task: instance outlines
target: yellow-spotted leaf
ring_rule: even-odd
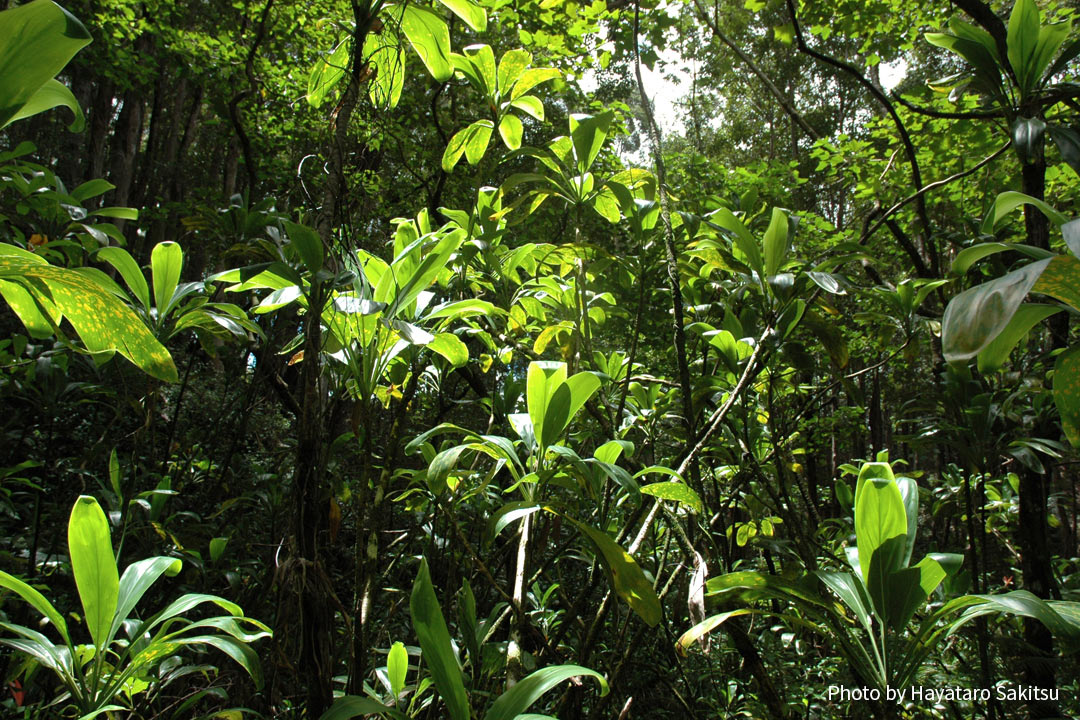
[[[1032,291],[1048,295],[1075,308],[1080,311],[1080,260],[1070,255],[1061,255],[1053,258],[1043,271],[1033,286]]]
[[[0,252],[0,279],[17,282],[34,295],[50,302],[42,304],[47,308],[55,307],[71,324],[90,353],[118,352],[152,377],[171,382],[177,381],[177,370],[167,349],[159,343],[132,310],[87,274],[41,262],[39,258],[30,259],[19,253]]]

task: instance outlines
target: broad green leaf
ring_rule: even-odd
[[[906,521],[906,532],[907,540],[902,565],[907,566],[911,559],[918,528],[918,518],[919,496],[917,483],[914,479],[907,477],[896,478],[897,487],[900,491],[904,506]]]
[[[1003,252],[1016,251],[1036,260],[1041,260],[1054,256],[1050,251],[1026,245],[1016,243],[994,242],[986,242],[965,248],[958,253],[952,264],[950,272],[955,275],[964,275],[972,265],[984,257]]]
[[[996,279],[967,290],[952,299],[946,309],[942,322],[942,349],[946,360],[953,363],[964,362],[976,356],[1007,326],[1016,310],[1050,262],[1050,258],[1030,264]]]
[[[665,500],[671,500],[684,504],[698,513],[703,512],[703,504],[697,493],[686,484],[679,482],[658,482],[640,487],[641,493]]]
[[[217,562],[224,552],[229,542],[229,538],[225,536],[219,536],[211,539],[209,543],[209,553],[211,562]]]
[[[521,120],[517,116],[508,113],[502,119],[499,124],[499,132],[502,139],[507,148],[511,150],[516,150],[521,146],[523,131]]]
[[[781,208],[773,208],[770,223],[764,235],[763,242],[765,272],[767,276],[775,276],[785,261],[790,250],[788,243],[789,236],[788,229],[788,216]]]
[[[497,698],[489,710],[484,716],[485,720],[516,720],[545,693],[565,681],[579,677],[594,677],[601,685],[601,696],[608,694],[608,685],[603,676],[595,671],[584,667],[573,665],[558,665],[537,670],[521,680]]]
[[[465,150],[465,144],[469,137],[469,132],[473,126],[461,129],[452,136],[445,149],[441,161],[441,166],[444,172],[450,173],[459,161]]]
[[[33,294],[21,285],[14,282],[0,281],[0,295],[8,304],[25,327],[31,338],[41,339],[52,337],[55,329],[62,319],[62,312],[48,298],[38,294]]]
[[[907,522],[904,504],[899,488],[893,478],[869,477],[864,478],[860,475],[860,483],[856,491],[855,526],[860,567],[871,596],[876,600],[874,591],[880,587],[879,582],[900,564],[906,542]]]
[[[449,30],[444,20],[432,10],[408,3],[402,10],[400,24],[402,30],[425,66],[436,81],[445,82],[452,77],[453,69],[450,60],[450,47]]]
[[[4,28],[0,40],[0,128],[7,126],[40,89],[56,76],[79,50],[91,41],[91,37],[84,26],[72,15],[51,0],[35,0],[29,3],[0,12],[0,27]]]
[[[119,272],[128,287],[146,311],[151,309],[149,289],[144,276],[142,270],[128,252],[121,248],[113,246],[101,248],[94,253],[94,257],[106,261]]]
[[[488,525],[490,529],[489,536],[493,538],[498,536],[503,529],[515,521],[532,514],[541,509],[542,506],[532,501],[523,500],[508,503],[502,507],[489,518]]]
[[[1041,22],[1038,9],[1033,0],[1016,0],[1010,15],[1007,32],[1008,60],[1014,71],[1021,89],[1025,94],[1033,88],[1034,82],[1038,79],[1033,76],[1040,35]]]
[[[67,107],[72,113],[74,117],[72,122],[67,128],[72,132],[81,132],[85,127],[85,116],[79,103],[69,88],[57,80],[49,79],[42,85],[16,113],[8,120],[8,124],[60,106]]]
[[[68,532],[68,549],[73,573],[84,612],[84,618],[93,640],[99,651],[104,651],[108,644],[109,635],[118,606],[119,578],[112,547],[108,522],[102,509],[93,497],[82,495],[74,505],[69,519]]]
[[[291,243],[297,250],[304,264],[311,273],[315,273],[322,269],[324,260],[324,250],[322,241],[317,232],[309,227],[286,220],[284,225]]]
[[[383,108],[393,108],[398,105],[404,84],[406,68],[406,56],[403,48],[396,43],[382,45],[370,55],[368,60],[375,69],[375,75],[370,84],[369,97],[375,106]]]
[[[533,426],[533,431],[539,443],[544,435],[544,425],[550,399],[557,389],[566,378],[567,368],[565,363],[545,361],[534,361],[529,364],[527,371],[526,393],[527,399],[527,410]]]
[[[602,462],[611,464],[615,463],[625,450],[628,457],[633,454],[634,446],[632,442],[625,440],[610,440],[597,448],[593,453],[593,457]]]
[[[497,76],[497,85],[500,98],[505,98],[509,96],[513,87],[532,61],[532,54],[523,49],[518,48],[507,51],[499,60]]]
[[[579,372],[556,386],[549,397],[538,439],[542,447],[549,447],[557,442],[582,406],[600,387],[600,379],[588,372]]]
[[[1032,291],[1048,295],[1069,305],[1075,309],[1080,311],[1080,259],[1070,255],[1054,256],[1033,286]]]
[[[511,102],[511,107],[521,110],[535,119],[539,121],[543,121],[545,117],[544,107],[541,101],[536,97],[532,95],[526,95],[516,99]]]
[[[754,571],[740,571],[711,578],[706,582],[707,596],[718,596],[722,599],[730,595],[741,597],[747,601],[763,598],[776,598],[800,603],[809,608],[819,610],[827,607],[827,603],[813,588],[803,584],[798,584],[782,577]]]
[[[1056,362],[1053,384],[1053,397],[1061,419],[1062,428],[1067,439],[1075,447],[1080,448],[1080,346],[1075,346],[1060,354]]]
[[[1054,635],[1073,644],[1080,642],[1080,625],[1073,610],[1077,603],[1069,603],[1065,613],[1060,613],[1055,609],[1059,604],[1052,605],[1027,591],[1018,590],[998,595],[978,595],[959,598],[950,602],[960,607],[967,607],[963,614],[949,625],[949,635],[974,618],[986,615],[1003,613],[1036,619],[1049,629]]]
[[[958,54],[973,67],[977,79],[985,92],[998,95],[1002,94],[1001,77],[995,57],[996,52],[992,38],[989,42],[989,48],[981,42],[969,37],[960,37],[946,33],[926,33],[924,37],[931,44]],[[950,29],[957,33],[958,27],[951,22]],[[964,24],[960,26],[971,27]]]
[[[202,645],[215,648],[226,654],[240,665],[248,673],[257,689],[261,689],[263,685],[263,678],[259,658],[256,652],[246,643],[227,636],[217,635],[204,635],[200,636],[175,638],[169,642],[181,645]],[[151,654],[155,657],[163,651],[152,644],[139,654]],[[140,658],[134,658],[131,662],[138,663]]]
[[[395,642],[388,653],[387,666],[387,674],[395,700],[399,699],[404,688],[408,670],[408,654],[403,643]]]
[[[489,120],[478,120],[466,129],[467,136],[465,142],[465,155],[469,165],[477,165],[483,157],[489,144],[494,124]]]
[[[1016,191],[1007,191],[1001,193],[996,197],[991,210],[984,219],[981,229],[983,235],[992,235],[998,229],[1004,218],[1022,205],[1027,204],[1031,205],[1043,212],[1055,227],[1059,227],[1068,221],[1067,217],[1043,201]]]
[[[1006,326],[978,355],[978,370],[983,373],[997,372],[1008,359],[1013,349],[1029,332],[1033,327],[1047,318],[1059,312],[1062,308],[1055,305],[1023,303],[1017,309],[1012,318]]]
[[[577,169],[579,173],[586,173],[592,165],[600,151],[607,135],[610,124],[613,118],[613,113],[609,111],[595,115],[571,114],[569,121],[569,127],[577,162]]]
[[[864,583],[859,577],[851,573],[818,571],[814,574],[839,597],[843,602],[855,615],[862,627],[868,632],[872,632],[872,605]]]
[[[753,271],[760,275],[764,272],[762,256],[758,244],[744,224],[728,208],[720,208],[710,216],[710,220],[718,226],[730,232],[734,239],[733,248],[736,252],[736,258],[747,263]]]
[[[660,602],[653,587],[632,556],[616,543],[604,532],[580,522],[568,516],[563,516],[580,529],[596,546],[605,565],[611,574],[613,585],[616,593],[626,601],[634,612],[650,627],[655,626],[660,621],[662,613]]]
[[[726,612],[711,616],[693,626],[679,637],[676,644],[678,650],[684,657],[690,646],[731,618],[755,613],[750,609],[744,608]]]
[[[440,355],[450,362],[453,367],[461,367],[467,363],[469,356],[468,348],[462,340],[452,333],[439,333],[434,335],[431,341],[427,343],[427,347]]]
[[[432,585],[426,559],[422,559],[410,598],[410,607],[413,626],[421,645],[423,661],[429,669],[441,697],[446,704],[451,720],[470,720],[470,710],[461,672],[454,655],[447,626]]]
[[[121,625],[129,616],[148,589],[163,575],[176,576],[182,568],[182,561],[176,558],[159,556],[138,561],[128,566],[119,580],[117,596],[117,607],[109,632],[109,641],[114,638]]]
[[[328,56],[318,58],[309,75],[306,99],[310,105],[317,108],[321,106],[329,92],[334,88],[344,75],[351,60],[352,36],[346,35]]]
[[[885,618],[892,629],[899,632],[905,628],[914,614],[926,601],[929,596],[946,577],[946,572],[936,560],[926,557],[915,566],[890,573],[886,581],[885,602]]]
[[[483,94],[490,100],[494,98],[496,87],[496,65],[493,50],[489,45],[483,44],[469,45],[463,49],[465,56],[473,65],[481,82]]]
[[[95,210],[90,213],[90,217],[105,217],[117,219],[132,220],[137,220],[139,216],[138,210],[134,208],[113,206],[111,207],[105,207]]]
[[[485,32],[487,25],[487,20],[485,11],[481,6],[469,0],[438,0],[460,18],[475,32]]]
[[[183,267],[183,250],[177,243],[169,241],[156,244],[151,253],[151,264],[154,299],[159,318],[163,318],[169,313]]]
[[[514,85],[510,95],[511,100],[516,100],[526,94],[533,88],[542,83],[556,79],[561,77],[561,72],[553,68],[533,68],[523,72]]]
[[[406,716],[396,709],[384,705],[371,698],[347,695],[337,699],[327,711],[320,716],[319,720],[351,720],[356,717],[372,715],[387,716],[400,720],[405,720]]]
[[[63,617],[40,592],[23,581],[3,571],[0,571],[0,586],[16,593],[52,623],[66,643],[70,642],[67,626]]]

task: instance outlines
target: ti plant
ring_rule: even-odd
[[[575,665],[551,666],[535,671],[514,684],[492,702],[483,715],[478,713],[481,694],[475,693],[470,697],[451,639],[446,621],[434,590],[426,560],[422,559],[410,598],[412,623],[421,647],[421,658],[431,675],[435,688],[445,703],[447,716],[452,720],[469,720],[474,717],[481,717],[485,720],[513,720],[527,717],[541,719],[549,716],[524,714],[544,693],[562,683],[578,677],[593,677],[600,683],[602,696],[607,694],[608,686],[603,676],[591,669]],[[364,715],[375,715],[401,720],[417,717],[424,706],[417,701],[428,685],[421,683],[404,713],[398,706],[404,690],[409,668],[407,651],[401,643],[395,643],[388,656],[387,673],[394,704],[390,707],[371,697],[346,696],[339,699],[319,720],[347,720]],[[477,625],[473,616],[471,626]]]
[[[954,275],[963,275],[976,262],[986,257],[1012,250],[1029,257],[1032,261],[995,279],[982,283],[959,294],[950,301],[942,320],[942,343],[944,358],[953,363],[965,363],[974,358],[980,371],[986,373],[997,371],[1006,363],[1012,351],[1037,324],[1062,311],[1080,312],[1080,220],[1070,220],[1044,202],[1011,190],[999,195],[983,223],[983,235],[991,235],[1009,214],[1023,203],[1038,207],[1061,231],[1068,253],[1060,254],[1021,243],[985,242],[972,245],[959,253],[951,268]],[[1054,377],[1054,401],[1059,412],[1064,433],[1073,446],[1080,447],[1080,346],[1074,345],[1057,356]],[[1055,303],[1024,302],[1032,292],[1059,302]]]
[[[73,705],[83,720],[111,711],[132,709],[138,694],[152,690],[176,674],[157,673],[164,664],[175,665],[175,658],[185,647],[217,648],[240,664],[260,687],[263,682],[258,657],[249,644],[272,634],[264,624],[244,616],[240,606],[211,594],[186,594],[144,619],[132,613],[145,593],[163,575],[175,576],[181,569],[181,560],[170,557],[154,557],[131,563],[120,577],[113,553],[108,522],[98,502],[91,496],[80,496],[72,509],[68,529],[69,556],[90,643],[77,643],[74,631],[62,615],[37,589],[0,570],[0,586],[20,596],[50,623],[63,641],[58,644],[35,629],[7,622],[0,623],[5,635],[0,642],[54,673],[67,691],[57,702]],[[216,605],[226,614],[192,621],[182,615],[205,603]]]
[[[879,691],[884,698],[889,688],[905,688],[915,683],[918,671],[940,643],[977,616],[1008,613],[1036,619],[1075,648],[1080,640],[1080,603],[1043,600],[1026,591],[1015,591],[999,595],[967,595],[930,605],[926,603],[947,577],[958,572],[963,556],[950,553],[931,553],[914,565],[911,561],[918,521],[918,487],[912,478],[895,477],[888,461],[866,462],[859,472],[855,495],[856,546],[847,548],[847,558],[853,572],[819,570],[793,579],[755,571],[734,572],[707,580],[707,596],[721,603],[734,603],[742,606],[710,617],[685,632],[678,642],[682,651],[732,617],[751,614],[774,614],[748,604],[765,598],[787,602],[795,611],[774,613],[793,626],[808,629],[831,641],[862,683]],[[920,622],[913,621],[919,611],[925,612]],[[823,584],[829,593],[820,592]]]
[[[493,50],[487,45],[475,45],[464,48],[464,55],[452,54],[451,59],[454,66],[481,95],[492,112],[492,119],[479,119],[456,133],[450,140],[442,158],[442,169],[449,173],[464,154],[470,165],[478,164],[486,151],[493,131],[496,127],[506,147],[511,150],[517,150],[521,147],[523,128],[521,120],[512,110],[520,111],[540,121],[544,120],[544,108],[539,98],[528,93],[537,85],[560,77],[560,72],[553,68],[531,68],[532,55],[523,49],[513,49],[504,54],[496,67]]]

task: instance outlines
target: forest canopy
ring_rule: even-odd
[[[0,702],[5,718],[363,718],[481,720],[641,718],[1062,718],[1080,716],[1080,330],[1080,83],[1080,17],[1069,2],[747,0],[741,3],[541,0],[82,1],[0,0]]]

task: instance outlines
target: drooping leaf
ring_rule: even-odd
[[[438,0],[445,6],[461,19],[475,32],[485,32],[487,25],[486,13],[481,6],[469,0]]]
[[[9,280],[28,278],[40,280],[47,286],[49,293],[47,297],[71,323],[90,352],[118,351],[145,372],[158,379],[174,383],[178,378],[175,366],[169,353],[153,336],[142,322],[124,303],[87,276],[74,270],[48,265],[29,253],[15,253],[11,251],[12,246],[4,246],[0,256],[0,279]],[[24,255],[30,255],[35,259],[31,260]]]
[[[66,643],[70,642],[67,626],[63,617],[40,592],[23,581],[3,571],[0,571],[0,587],[5,588],[19,595],[35,609],[51,622]]]
[[[107,647],[109,635],[118,606],[119,586],[119,576],[113,552],[108,521],[100,506],[93,497],[84,495],[79,497],[72,509],[68,527],[68,545],[71,564],[84,613],[84,618],[94,642],[100,653]]]
[[[587,525],[567,516],[566,518],[581,530],[585,536],[589,538],[599,551],[602,559],[611,574],[613,585],[616,592],[647,625],[654,626],[660,621],[662,612],[659,597],[633,557],[602,531]]]
[[[410,596],[410,609],[414,629],[418,637],[423,654],[423,660],[428,667],[441,697],[446,704],[450,718],[454,720],[470,720],[470,710],[461,671],[453,652],[449,632],[431,581],[426,559],[421,559],[420,567]]]
[[[51,0],[35,0],[29,3],[5,10],[0,15],[0,27],[4,28],[0,40],[0,128],[7,126],[46,84],[51,84],[53,99],[58,99],[61,93],[50,81],[59,73],[77,52],[91,41],[91,37],[84,26],[72,15]],[[44,97],[35,103],[42,111],[57,104],[48,105]]]
[[[124,249],[114,246],[101,247],[93,256],[107,262],[118,271],[128,287],[146,311],[151,308],[149,292],[149,288],[141,269],[129,253]]]
[[[400,26],[412,46],[431,75],[438,82],[445,82],[451,78],[453,71],[450,59],[450,43],[448,26],[438,14],[427,8],[409,3],[401,11]],[[397,14],[396,8],[392,13]]]
[[[1060,311],[1061,307],[1045,304],[1022,303],[1006,326],[978,355],[978,370],[983,373],[990,373],[999,370],[1008,359],[1014,347],[1028,334],[1032,327]]]
[[[40,113],[56,107],[67,107],[72,113],[74,117],[68,128],[70,132],[81,132],[85,127],[85,116],[81,106],[69,88],[57,80],[49,78],[8,121],[8,124]]]
[[[1048,295],[1069,305],[1075,309],[1080,311],[1080,259],[1070,255],[1063,255],[1054,257],[1040,275],[1032,289],[1035,292]]]
[[[123,622],[127,619],[145,593],[161,575],[175,576],[181,570],[182,561],[176,558],[159,556],[138,561],[128,566],[119,580],[117,596],[117,608],[109,632],[109,639],[113,638]]]
[[[1008,325],[1014,313],[1051,260],[1045,259],[1028,265],[998,278],[969,289],[953,298],[947,307],[942,322],[942,348],[946,360],[953,363],[966,361],[977,355]]]
[[[319,720],[350,720],[361,716],[376,715],[390,717],[396,720],[405,720],[406,716],[394,708],[386,706],[371,698],[348,695],[337,699],[326,712],[321,715]]]
[[[1012,131],[1013,145],[1023,163],[1030,164],[1043,156],[1044,137],[1047,125],[1044,121],[1037,117],[1033,118],[1018,117],[1013,124]]]
[[[544,668],[531,673],[497,698],[489,710],[484,716],[485,720],[516,720],[546,692],[561,683],[576,677],[594,677],[601,686],[601,696],[606,695],[608,691],[607,683],[603,676],[591,669],[574,665],[559,665]]]

